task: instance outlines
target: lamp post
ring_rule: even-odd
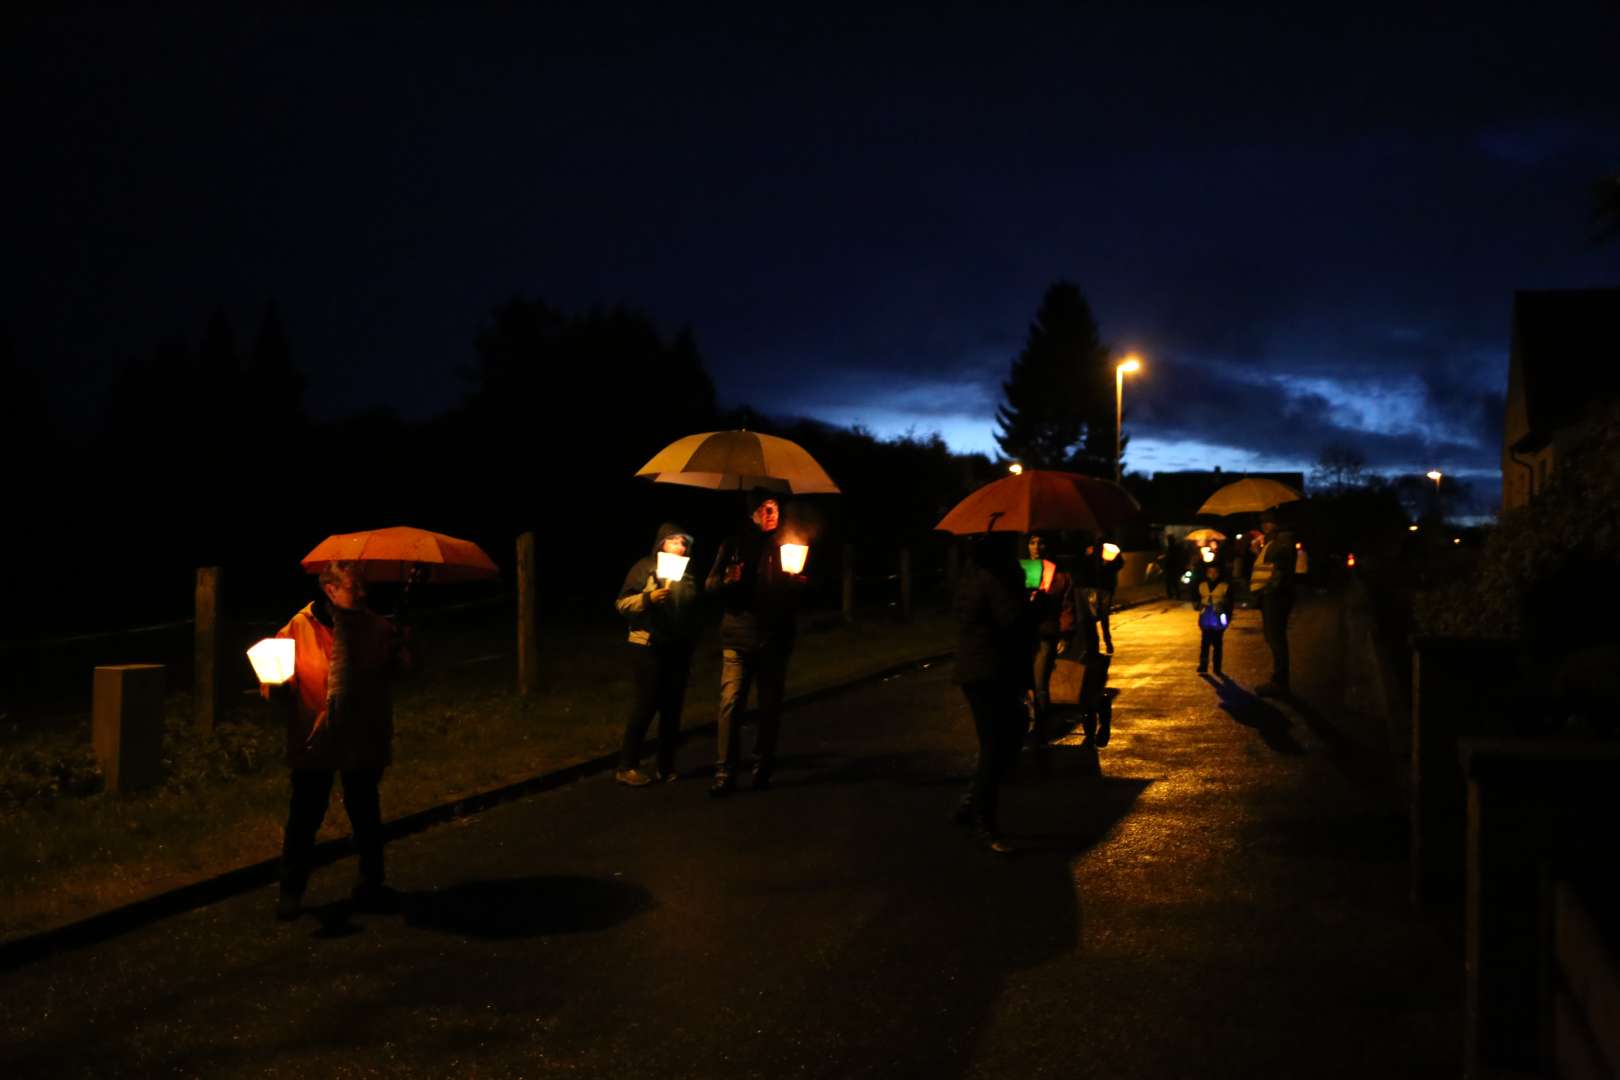
[[[1140,358],[1131,353],[1116,365],[1116,428],[1115,451],[1115,482],[1119,483],[1121,479],[1122,405],[1123,381],[1125,374],[1137,372],[1141,366]]]
[[[1440,491],[1443,474],[1438,470],[1432,469],[1425,474],[1427,478],[1433,481],[1435,486],[1435,513],[1438,520],[1441,516]]]

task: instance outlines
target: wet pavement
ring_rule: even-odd
[[[1044,778],[1026,761],[1004,800],[1004,825],[1020,854],[992,856],[946,821],[972,761],[971,723],[946,665],[820,701],[786,717],[781,770],[772,791],[710,801],[703,776],[634,791],[601,776],[408,838],[389,847],[392,882],[404,892],[400,914],[367,916],[345,910],[352,862],[317,871],[303,920],[277,925],[264,889],[6,974],[0,984],[0,1073],[9,1076],[323,1076],[1020,1077],[1457,1076],[1460,1062],[1460,948],[1446,921],[1425,922],[1404,904],[1404,828],[1380,719],[1337,709],[1346,677],[1336,602],[1318,596],[1303,603],[1293,626],[1297,700],[1271,704],[1247,692],[1270,670],[1256,612],[1239,612],[1227,642],[1228,682],[1198,677],[1193,610],[1152,602],[1115,616],[1114,739],[1102,752],[1062,744]],[[681,768],[703,770],[712,749],[706,740],[683,748]]]

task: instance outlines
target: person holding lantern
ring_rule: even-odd
[[[1110,618],[1111,610],[1117,590],[1119,574],[1122,562],[1119,549],[1105,534],[1098,536],[1089,570],[1093,592],[1092,617],[1095,621],[1104,648],[1111,654],[1115,651],[1111,637]]]
[[[1201,644],[1197,673],[1204,674],[1210,670],[1213,660],[1213,674],[1223,676],[1222,664],[1224,633],[1229,623],[1231,611],[1229,585],[1223,579],[1218,562],[1210,561],[1205,565],[1205,580],[1198,584],[1198,599],[1194,606],[1199,609],[1198,623],[1201,633]]]
[[[637,561],[629,570],[618,595],[616,610],[629,621],[628,643],[634,691],[614,780],[635,788],[655,782],[639,769],[642,741],[655,712],[659,717],[656,780],[668,782],[677,778],[674,766],[683,704],[694,648],[699,632],[699,588],[688,564],[694,538],[675,523],[665,523],[657,530],[652,554]]]
[[[384,882],[383,836],[379,792],[380,778],[390,762],[393,727],[391,682],[418,665],[407,634],[366,606],[365,581],[356,563],[329,563],[319,574],[320,594],[275,635],[295,642],[294,674],[286,683],[260,686],[261,695],[286,713],[291,800],[285,829],[276,916],[285,921],[300,915],[315,838],[327,811],[335,772],[342,777],[343,799],[359,858],[359,879],[350,898],[362,910],[389,911],[395,898]]]
[[[753,789],[767,790],[774,768],[788,664],[796,638],[796,614],[800,590],[806,580],[801,568],[792,570],[783,566],[783,546],[778,535],[782,511],[775,494],[756,488],[748,497],[751,525],[722,543],[704,586],[706,592],[719,597],[724,612],[721,623],[722,667],[717,729],[717,758],[710,796],[723,797],[733,793],[739,759],[740,719],[751,685],[758,683],[758,703]]]
[[[1031,743],[1038,752],[1047,748],[1047,720],[1050,709],[1050,682],[1058,656],[1067,652],[1077,625],[1074,584],[1070,575],[1059,570],[1054,562],[1045,558],[1047,541],[1040,533],[1030,533],[1026,539],[1027,561],[1038,565],[1036,572],[1026,576],[1025,584],[1030,587],[1029,601],[1034,609],[1033,620],[1036,627],[1032,676]]]

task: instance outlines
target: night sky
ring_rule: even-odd
[[[1359,4],[1347,15],[1303,5],[1027,5],[720,17],[663,8],[549,16],[521,7],[393,16],[166,14],[37,18],[10,26],[0,56],[0,105],[10,139],[4,318],[20,362],[48,371],[53,408],[67,428],[87,429],[117,368],[170,335],[197,341],[211,311],[222,305],[245,340],[274,299],[321,418],[380,404],[421,419],[457,402],[473,336],[496,303],[519,293],[571,310],[621,302],[695,331],[722,401],[893,433],[939,431],[955,449],[990,451],[1000,383],[1047,285],[1066,278],[1085,290],[1109,344],[1140,351],[1148,369],[1126,387],[1129,470],[1307,468],[1328,442],[1355,445],[1381,470],[1469,473],[1493,504],[1513,290],[1616,284],[1620,249],[1593,244],[1591,187],[1620,167],[1620,4]]]

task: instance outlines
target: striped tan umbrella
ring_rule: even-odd
[[[660,451],[635,474],[658,483],[672,483],[714,490],[750,490],[756,488],[794,494],[837,494],[841,489],[807,451],[790,440],[744,430],[695,434],[679,439]]]

